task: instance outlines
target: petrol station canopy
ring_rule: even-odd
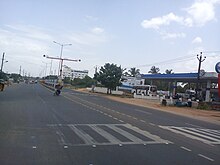
[[[157,80],[166,81],[175,82],[173,81],[179,82],[183,82],[196,83],[198,80],[198,73],[175,73],[171,74],[143,74],[142,73],[141,78],[151,80]],[[218,81],[218,73],[214,72],[205,72],[201,73],[199,79],[200,79],[200,83],[201,82],[207,83],[205,82],[210,81],[213,83],[217,83]]]

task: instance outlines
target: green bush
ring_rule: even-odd
[[[199,102],[197,109],[206,110],[211,110],[211,105],[205,102]]]

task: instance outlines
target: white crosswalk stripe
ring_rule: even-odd
[[[172,132],[186,136],[186,137],[201,141],[207,144],[213,145],[218,144],[220,144],[220,130],[207,129],[203,128],[196,128],[184,127],[166,126],[161,126],[159,127],[168,130]]]
[[[57,132],[61,132],[59,134],[55,134],[58,136],[58,143],[59,141],[60,145],[76,146],[99,145],[116,145],[137,144],[157,144],[162,143],[167,144],[172,142],[160,138],[159,136],[153,135],[150,133],[146,131],[140,129],[129,124],[65,124],[67,125],[61,124],[50,124],[52,125],[47,125],[52,128]],[[82,140],[82,142],[71,142],[71,139],[76,139],[76,136]],[[71,137],[70,138],[71,131],[72,133]],[[99,140],[96,139],[99,138]]]

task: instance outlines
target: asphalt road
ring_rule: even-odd
[[[106,165],[110,164],[117,165],[174,165],[197,164],[199,165],[220,164],[220,126],[167,113],[141,107],[129,105],[113,101],[97,95],[81,93],[66,89],[65,88],[60,96],[53,96],[53,92],[39,84],[25,84],[21,83],[8,87],[2,92],[0,92],[0,165],[14,164],[19,165],[45,165],[100,165]]]

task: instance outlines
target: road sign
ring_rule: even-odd
[[[220,62],[219,62],[215,65],[215,69],[217,73],[220,73]]]

